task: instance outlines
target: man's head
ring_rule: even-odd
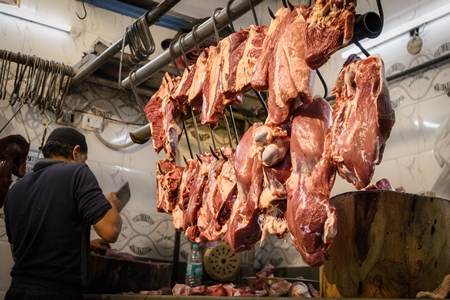
[[[61,127],[52,131],[48,138],[46,143],[42,149],[42,152],[45,158],[62,158],[67,159],[73,161],[81,162],[85,162],[87,158],[87,150],[88,152],[85,136],[78,131],[70,127]]]

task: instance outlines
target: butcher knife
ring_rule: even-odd
[[[129,201],[131,196],[131,194],[129,184],[127,181],[116,193],[116,195],[120,202],[120,207],[118,207],[118,211],[120,212]]]

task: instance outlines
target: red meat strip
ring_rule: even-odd
[[[196,65],[192,65],[189,69],[186,67],[181,78],[173,89],[170,95],[170,99],[178,110],[179,110],[185,115],[188,113],[189,107],[188,103],[189,91],[193,81],[196,69]]]
[[[208,58],[208,54],[211,50],[216,48],[212,46],[204,50],[200,55],[197,60],[195,67],[195,71],[189,91],[188,98],[188,103],[192,108],[199,109],[202,105],[202,91],[205,78],[206,74],[206,70]]]

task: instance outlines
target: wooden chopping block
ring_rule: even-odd
[[[92,266],[91,280],[86,293],[99,294],[113,294],[127,292],[132,292],[136,293],[142,290],[158,290],[162,288],[171,286],[172,263],[163,263],[145,262],[137,260],[129,260],[110,257],[95,254],[91,254]]]
[[[390,191],[369,190],[342,194],[330,199],[330,203],[335,206],[338,222],[338,232],[329,249],[330,259],[320,268],[320,289],[322,298],[343,297],[415,298],[418,291],[433,291],[450,271],[450,201],[445,199]]]

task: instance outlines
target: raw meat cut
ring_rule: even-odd
[[[179,109],[182,113],[186,115],[188,113],[189,107],[188,103],[189,91],[193,81],[196,69],[196,65],[193,65],[189,68],[185,68],[185,69],[181,78],[177,83],[170,94],[170,99],[173,103],[177,109]]]
[[[352,55],[348,59],[339,74],[333,91],[336,95],[336,102],[333,113],[333,125],[331,129],[331,157],[338,168],[339,175],[354,185],[357,189],[361,189],[370,184],[374,171],[375,166],[381,162],[385,146],[395,121],[395,113],[392,108],[387,84],[384,73],[384,64],[378,55],[372,56],[362,60],[357,55]]]
[[[288,195],[286,214],[287,223],[292,239],[297,250],[305,261],[311,266],[321,266],[327,257],[327,250],[336,232],[336,219],[333,208],[328,202],[331,189],[334,183],[335,173],[335,168],[323,155],[326,144],[325,139],[331,123],[331,106],[322,98],[317,98],[310,105],[303,104],[295,111],[292,124],[291,145],[292,173],[286,184]]]
[[[211,46],[203,51],[201,53],[197,60],[195,67],[195,71],[194,75],[189,91],[188,98],[188,102],[191,108],[199,110],[202,105],[202,90],[205,78],[208,58],[208,54],[215,46]]]
[[[305,18],[308,25],[307,27],[304,44],[305,46],[305,60],[308,66],[314,70],[319,68],[325,64],[329,59],[331,55],[341,48],[347,45],[352,38],[354,29],[356,0],[318,0],[316,3],[304,11]]]
[[[178,189],[181,181],[181,177],[183,172],[183,168],[178,166],[175,162],[167,159],[162,159],[157,162],[156,171],[156,183],[157,189],[156,191],[157,209],[158,212],[164,212],[168,214],[172,214],[172,212],[177,202],[178,193]]]

